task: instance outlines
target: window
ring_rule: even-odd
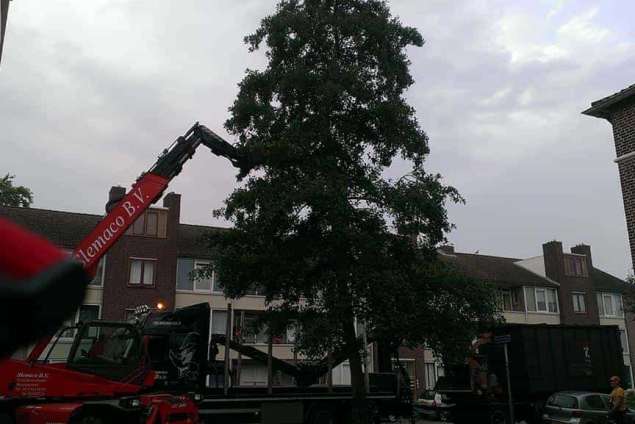
[[[167,236],[167,211],[159,209],[150,209],[138,217],[133,224],[125,233],[129,235],[146,236],[164,238]]]
[[[625,329],[620,329],[620,340],[623,353],[629,353],[629,349],[628,342],[627,334]]]
[[[436,370],[436,363],[425,363],[425,389],[433,390],[435,387],[437,379]],[[411,376],[411,382],[412,378],[415,376]]]
[[[202,261],[194,261],[194,270],[198,271],[194,277],[193,286],[193,290],[199,292],[212,292],[213,276],[213,271],[210,267],[210,262]]]
[[[535,288],[533,287],[525,287],[525,299],[527,310],[527,311],[532,312],[536,312],[536,305]]]
[[[550,397],[547,401],[548,405],[562,408],[573,409],[578,409],[578,403],[576,398],[572,396],[560,394],[557,394]]]
[[[103,285],[105,270],[105,266],[106,256],[103,256],[98,263],[96,271],[95,276],[89,283],[90,286],[102,287]]]
[[[130,262],[129,285],[136,285],[153,286],[155,283],[155,275],[156,259],[149,259],[131,258]]]
[[[565,275],[569,276],[580,277],[584,277],[588,276],[587,268],[586,263],[586,257],[581,255],[577,255],[565,254],[564,258],[565,268]]]
[[[597,301],[599,313],[601,317],[615,318],[619,317],[620,318],[624,316],[622,296],[620,294],[612,293],[597,293]]]
[[[212,334],[221,334],[226,335],[227,315],[227,311],[221,310],[212,310]]]
[[[223,287],[216,270],[210,269],[206,275],[202,275],[203,279],[199,279],[196,271],[210,266],[211,262],[207,259],[177,258],[177,265],[176,289],[183,291],[192,291],[209,293],[210,291],[214,293],[223,293]]]
[[[585,297],[585,293],[573,293],[572,296],[573,307],[573,311],[577,313],[586,313]]]
[[[536,289],[536,305],[537,311],[541,311],[545,312],[547,311],[546,294],[545,289]]]
[[[547,299],[548,312],[554,313],[558,312],[557,302],[556,295],[556,291],[553,289],[546,289]]]
[[[606,411],[608,406],[609,405],[605,405],[600,395],[590,395],[585,397],[582,401],[582,409],[589,410],[593,410]]]
[[[525,293],[527,305],[527,311],[534,312],[539,312],[558,313],[558,306],[557,293],[555,289],[538,287],[525,287]]]
[[[100,318],[101,306],[97,304],[84,304],[79,307],[74,316],[74,317],[64,322],[63,326],[72,326],[77,324],[95,320],[97,320]],[[75,334],[75,330],[67,330],[59,337],[72,338]]]
[[[253,311],[242,311],[236,310],[234,317],[234,334],[244,343],[268,343],[268,335],[267,326],[260,322],[261,313]]]
[[[503,312],[522,311],[520,298],[521,294],[520,290],[513,289],[508,290],[499,290],[499,307]]]
[[[149,211],[146,213],[145,226],[145,235],[157,236],[158,230],[158,213],[155,211]]]

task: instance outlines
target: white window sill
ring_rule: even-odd
[[[545,315],[558,316],[561,314],[558,312],[538,311],[527,311],[527,314],[538,315]]]

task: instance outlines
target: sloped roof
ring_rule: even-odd
[[[453,264],[461,271],[470,277],[479,280],[493,283],[502,287],[520,287],[524,285],[550,287],[558,287],[558,284],[546,278],[532,272],[516,263],[521,259],[476,254],[456,253],[452,255],[444,254],[439,254],[440,258]]]
[[[185,224],[180,224],[179,229],[177,247],[178,256],[204,258],[208,257],[210,253],[210,249],[204,237],[211,232],[224,230],[224,228],[208,226]]]
[[[584,111],[582,113],[587,115],[602,118],[608,118],[610,114],[609,112],[609,108],[618,103],[635,96],[635,84],[633,84],[623,90],[591,103],[591,108]]]
[[[628,283],[623,280],[603,271],[596,268],[593,268],[591,276],[594,288],[598,291],[615,292],[623,292],[630,287],[629,286]]]
[[[102,220],[104,216],[89,214],[32,208],[10,207],[0,206],[0,216],[5,217],[37,234],[41,235],[59,246],[72,249]],[[177,244],[177,251],[180,256],[200,257],[204,258],[209,256],[209,249],[203,237],[211,231],[224,230],[221,228],[208,226],[184,224],[179,224]]]
[[[25,208],[0,206],[0,216],[5,217],[37,234],[41,235],[59,246],[67,248],[73,248],[100,222],[103,217],[99,215],[88,214],[60,211],[32,208]]]

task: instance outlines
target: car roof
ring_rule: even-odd
[[[554,393],[556,395],[566,395],[578,397],[590,395],[608,395],[605,393],[595,392],[581,391],[569,390],[567,391],[562,391]]]

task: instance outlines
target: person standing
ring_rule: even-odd
[[[609,379],[612,390],[609,396],[609,418],[612,419],[615,424],[623,424],[626,409],[625,400],[625,393],[623,389],[620,384],[621,380],[618,376],[613,376]]]

